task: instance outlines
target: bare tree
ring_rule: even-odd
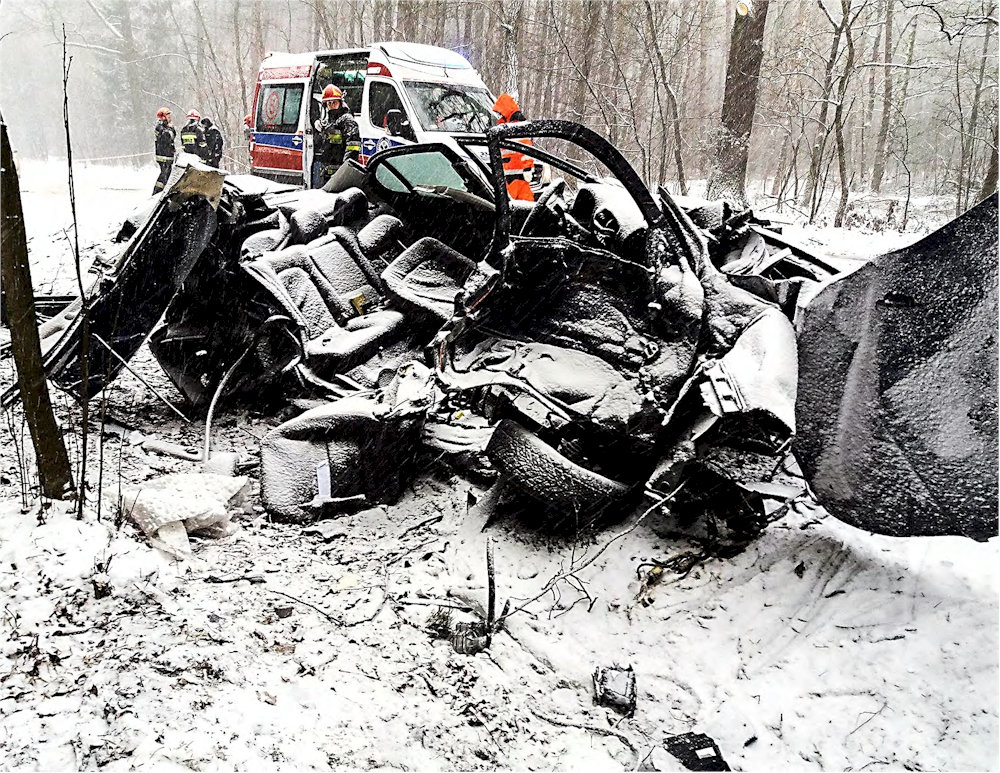
[[[981,200],[997,191],[998,183],[998,143],[998,124],[995,116],[992,125],[992,139],[990,156],[983,182],[976,200]]]
[[[38,333],[18,177],[8,136],[6,123],[0,117],[0,130],[2,134],[2,158],[0,162],[0,207],[2,211],[2,230],[0,234],[0,266],[11,333],[11,342],[25,415],[36,455],[42,494],[48,498],[61,499],[72,489],[72,474],[65,445],[54,415],[46,384]]]
[[[841,0],[841,11],[843,18],[841,24],[846,41],[846,56],[843,73],[840,78],[838,88],[838,96],[834,116],[834,128],[841,193],[834,221],[834,226],[841,227],[845,218],[849,201],[850,178],[848,174],[848,154],[845,137],[844,126],[848,109],[847,98],[851,76],[854,70],[856,51],[854,33],[854,24],[864,7],[864,3],[852,14],[852,0]]]
[[[732,31],[722,114],[722,128],[717,150],[717,165],[709,182],[708,198],[729,198],[744,206],[747,204],[745,186],[750,138],[757,99],[759,74],[763,55],[763,39],[769,0],[759,0],[748,6],[750,13],[737,14]]]
[[[886,0],[885,23],[883,40],[884,62],[885,66],[884,71],[883,100],[881,121],[876,143],[871,188],[876,193],[880,193],[886,164],[886,143],[889,131],[892,100],[892,59],[893,55],[892,34],[894,0]]]

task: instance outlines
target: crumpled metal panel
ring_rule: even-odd
[[[959,218],[908,248],[881,256],[822,290],[807,307],[800,331],[796,455],[820,502],[837,518],[864,529],[893,536],[960,535],[983,541],[998,533],[997,428],[998,210],[996,193]]]
[[[742,332],[731,350],[706,370],[702,394],[709,409],[718,416],[734,413],[758,412],[769,415],[780,422],[788,435],[794,434],[797,365],[796,348],[794,333],[786,318],[777,310],[768,308]]]
[[[217,227],[216,208],[225,174],[197,164],[175,169],[160,199],[111,267],[101,275],[87,294],[87,325],[82,314],[83,303],[79,298],[58,317],[43,324],[40,329],[46,374],[58,386],[78,396],[90,398],[113,380],[146,339],[210,241]],[[88,337],[86,385],[81,380],[81,339]],[[0,400],[6,405],[16,398],[16,389],[7,391]]]

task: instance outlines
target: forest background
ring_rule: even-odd
[[[245,172],[247,160],[241,119],[250,112],[257,69],[267,51],[300,51],[360,46],[379,40],[407,40],[449,47],[467,56],[493,91],[517,93],[527,116],[576,119],[611,139],[650,184],[665,183],[674,193],[687,193],[692,180],[708,180],[717,161],[727,66],[737,4],[728,0],[593,0],[141,0],[1,0],[0,9],[0,104],[15,149],[25,158],[64,156],[62,43],[63,25],[71,58],[68,95],[75,159],[150,164],[155,111],[164,104],[180,117],[192,107],[215,120],[227,137],[227,168]],[[945,197],[956,215],[997,187],[998,103],[997,0],[756,0],[753,12],[766,18],[747,178],[751,191],[813,220],[845,194]]]

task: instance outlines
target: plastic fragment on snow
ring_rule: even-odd
[[[727,771],[732,770],[722,757],[718,746],[709,736],[699,733],[687,733],[673,736],[664,739],[664,748],[680,762],[686,769],[694,771]]]
[[[625,668],[616,665],[609,667],[600,666],[594,671],[593,678],[596,703],[613,709],[618,712],[627,716],[633,715],[636,707],[636,684],[634,671],[631,666]]]
[[[245,476],[233,477],[204,473],[173,473],[133,486],[122,487],[121,507],[144,532],[153,545],[179,558],[191,557],[191,549],[187,537],[190,532],[209,536],[227,536],[230,532],[229,509],[241,506],[250,490],[250,481]]]

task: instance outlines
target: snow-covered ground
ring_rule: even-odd
[[[22,160],[17,163],[33,279],[37,292],[53,294],[76,294],[77,280],[72,254],[73,223],[70,199],[68,193],[68,169],[65,162]],[[93,164],[74,166],[75,199],[82,266],[85,272],[93,261],[116,247],[108,242],[132,210],[151,193],[159,170],[151,165],[142,169],[111,167]]]
[[[693,730],[710,735],[734,770],[998,770],[998,539],[982,545],[959,538],[890,539],[856,530],[801,499],[744,552],[730,559],[705,558],[692,543],[664,536],[655,512],[629,531],[635,519],[574,541],[516,521],[503,521],[484,532],[471,502],[484,488],[429,462],[398,504],[328,520],[321,533],[268,522],[255,491],[233,537],[194,542],[195,558],[178,562],[148,545],[136,528],[105,505],[76,520],[70,503],[22,504],[20,451],[31,449],[18,410],[4,417],[0,431],[0,767],[7,769],[230,770],[339,768],[592,770],[683,769],[658,748],[665,737]],[[146,437],[199,447],[202,427],[180,421],[133,377],[123,373],[108,391],[107,418],[126,428],[104,434],[102,490],[197,468],[197,464],[142,449]],[[20,170],[36,287],[70,293],[76,284],[63,231],[68,225],[64,167],[26,164]],[[536,598],[557,575],[566,578],[510,619],[485,653],[464,656],[426,630],[437,601],[454,606],[486,604],[486,533],[494,539],[498,602]],[[106,240],[152,187],[156,172],[90,168],[76,174],[82,250],[92,256],[111,248]],[[282,419],[240,410],[218,416],[215,446],[255,462],[259,438]],[[917,237],[797,227],[797,235],[850,258],[881,252]],[[635,668],[637,711],[628,719],[593,702],[592,672],[614,664]],[[158,390],[181,402],[145,348],[134,364]],[[94,416],[88,480],[97,498],[99,458]],[[80,419],[62,398],[59,409],[69,429]],[[652,561],[677,568],[650,575]],[[0,363],[3,379],[11,378],[10,358]]]

